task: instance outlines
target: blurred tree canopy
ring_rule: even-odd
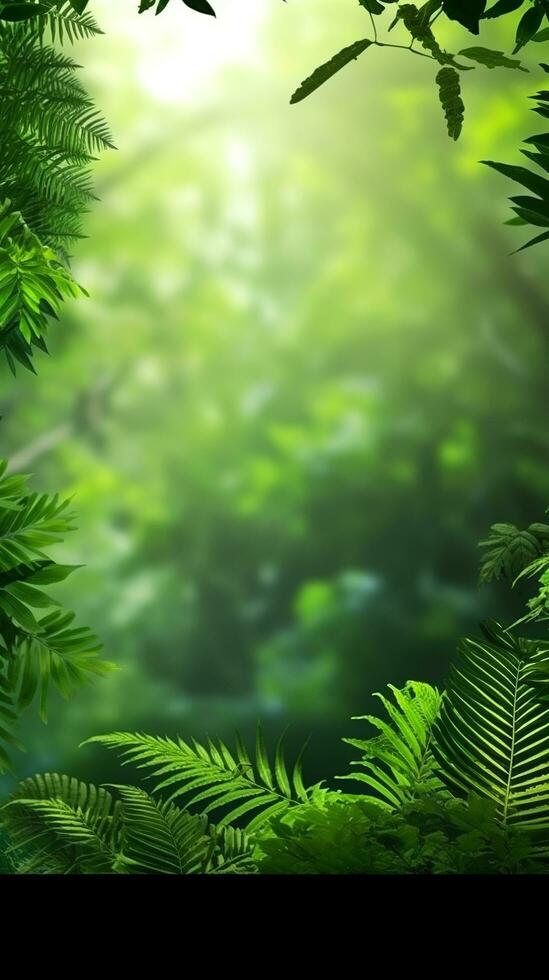
[[[56,557],[88,566],[59,590],[104,642],[107,657],[123,668],[73,705],[60,708],[46,733],[28,728],[28,772],[48,767],[82,772],[88,763],[71,755],[81,738],[115,727],[186,733],[251,727],[260,713],[278,729],[284,717],[300,741],[304,729],[319,731],[310,750],[312,769],[328,770],[323,744],[342,732],[349,715],[366,712],[370,690],[415,677],[442,682],[457,639],[488,614],[509,619],[509,600],[491,586],[479,592],[477,542],[496,519],[524,526],[542,517],[548,497],[546,402],[549,337],[549,295],[541,252],[511,258],[512,232],[498,226],[506,211],[500,178],[476,164],[488,155],[512,160],[526,128],[531,79],[521,72],[466,74],[469,125],[457,146],[448,140],[429,86],[432,65],[385,50],[337,77],[303,105],[289,107],[287,97],[307,58],[320,64],[333,53],[335,32],[344,48],[364,25],[364,10],[335,0],[305,0],[298,8],[263,3],[245,54],[232,34],[233,60],[205,75],[193,52],[206,28],[225,27],[233,11],[182,28],[179,5],[170,4],[153,27],[98,0],[93,9],[106,35],[78,46],[88,85],[110,123],[119,150],[97,164],[99,204],[90,216],[72,265],[91,297],[70,305],[36,377],[12,379],[3,366],[2,450],[15,470],[33,472],[43,488],[74,494],[80,530]],[[508,48],[503,23],[485,24],[487,46]]]

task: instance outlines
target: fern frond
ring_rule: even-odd
[[[53,43],[74,43],[79,40],[84,40],[103,33],[92,15],[86,11],[78,12],[75,5],[69,0],[34,0],[39,6],[42,12],[30,21],[24,23],[30,33],[41,38],[47,37]]]
[[[125,830],[123,854],[119,857],[115,870],[137,873],[189,874],[200,872],[207,859],[210,847],[210,838],[207,832],[208,820],[199,815],[192,815],[173,804],[154,799],[142,789],[130,786],[116,786],[122,801]]]
[[[366,720],[380,732],[379,736],[365,740],[345,738],[344,742],[360,750],[363,756],[350,764],[365,771],[336,778],[359,781],[374,790],[376,801],[392,809],[398,808],[421,795],[426,795],[440,788],[441,784],[437,776],[437,766],[431,751],[431,734],[433,725],[440,709],[441,697],[436,689],[425,683],[409,681],[402,690],[388,684],[393,697],[393,701],[379,693],[374,696],[379,698],[388,716],[388,722],[372,715],[362,716],[353,720]]]
[[[176,740],[137,733],[120,732],[94,737],[85,742],[97,742],[119,751],[125,764],[132,763],[140,769],[150,770],[150,777],[156,780],[154,792],[171,791],[168,803],[187,796],[186,807],[206,803],[203,813],[208,815],[217,810],[222,811],[222,816],[216,822],[220,828],[245,818],[250,833],[269,820],[301,802],[308,801],[313,789],[306,789],[303,783],[301,768],[301,753],[290,776],[285,765],[281,742],[277,749],[273,768],[269,761],[259,725],[257,731],[255,758],[250,756],[240,738],[236,739],[236,750],[233,755],[221,740],[203,745],[194,740],[191,745],[180,738]]]
[[[23,351],[23,363],[31,357],[33,344],[44,348],[49,318],[58,318],[63,301],[84,292],[76,283],[51,249],[41,244],[38,238],[29,231],[20,214],[10,210],[10,201],[0,204],[0,348],[4,348],[8,361],[14,357],[22,361],[19,351]]]
[[[19,873],[109,873],[121,846],[122,834],[122,820],[121,807],[105,789],[86,784],[66,775],[45,774],[29,778],[20,784],[16,793],[0,810],[0,820],[8,832],[11,842],[9,853]]]
[[[491,526],[488,537],[480,542],[478,547],[487,549],[481,560],[480,581],[484,583],[505,578],[513,581],[530,565],[549,548],[549,525],[536,523],[529,526],[527,530],[520,531],[514,524],[497,523]]]
[[[98,676],[104,676],[114,669],[114,665],[97,657],[102,645],[93,632],[86,627],[72,627],[75,613],[56,610],[41,618],[20,626],[20,607],[14,611],[12,606],[12,616],[17,625],[15,640],[8,663],[8,676],[16,697],[18,709],[26,708],[39,694],[40,714],[42,720],[47,721],[47,700],[51,683],[66,698],[70,698],[78,688],[85,685]],[[5,601],[5,597],[0,596],[0,600]],[[26,613],[24,618],[32,616]]]
[[[440,767],[441,778],[455,791],[464,795],[474,793],[494,802],[500,824],[514,826],[519,829],[549,831],[549,708],[544,692],[549,681],[549,644],[517,638],[496,623],[488,623],[483,627],[485,638],[480,640],[465,639],[460,645],[457,662],[452,667],[440,714],[434,725],[432,751]]]
[[[231,827],[218,828],[209,825],[208,817],[203,814],[191,814],[172,803],[153,798],[142,789],[130,786],[115,786],[121,796],[124,825],[124,841],[123,852],[115,862],[114,870],[126,873],[195,874],[210,874],[249,873],[255,869],[251,856],[251,845],[246,833]]]
[[[73,626],[74,614],[60,609],[58,601],[41,588],[65,580],[78,566],[59,565],[52,561],[44,549],[59,542],[74,526],[68,503],[57,495],[29,493],[26,477],[7,475],[7,461],[0,461],[0,741],[16,744],[15,729],[18,714],[39,695],[41,717],[45,719],[49,689],[52,684],[64,697],[70,696],[77,687],[111,670],[113,665],[97,657],[101,646],[95,635],[87,628]],[[9,764],[3,748],[0,752],[0,767],[4,768]]]
[[[94,154],[113,145],[108,128],[78,80],[76,73],[77,66],[71,58],[38,41],[30,29],[15,24],[0,28],[0,91],[3,109],[0,125],[0,195],[11,199],[14,210],[20,211],[26,223],[44,244],[55,246],[81,232],[80,216],[90,193],[88,173],[80,173],[82,158],[86,161]],[[64,221],[59,220],[64,208],[66,212]]]
[[[512,208],[520,224],[530,225],[536,228],[545,229],[517,250],[520,251],[549,240],[549,179],[526,167],[516,166],[485,160],[483,163],[517,183],[528,191],[527,195],[521,194],[510,198]],[[528,138],[524,141],[525,145],[521,152],[544,173],[549,173],[549,134],[543,133]],[[545,119],[549,119],[549,91],[544,90],[531,97],[538,103],[534,110]],[[549,66],[541,65],[545,71],[549,73]],[[543,17],[542,7],[538,8]]]
[[[78,80],[76,62],[44,41],[47,35],[53,42],[74,41],[100,32],[92,17],[66,0],[31,1],[28,5],[40,13],[28,20],[6,22],[0,17],[0,96],[2,107],[0,118],[0,227],[5,227],[0,243],[0,345],[14,374],[17,363],[32,371],[32,358],[36,348],[46,352],[48,317],[58,318],[63,301],[82,292],[66,268],[70,244],[82,236],[82,219],[93,197],[89,165],[99,151],[114,145],[108,127]]]
[[[230,826],[218,827],[210,824],[211,844],[207,862],[204,866],[203,873],[212,874],[253,874],[257,872],[257,868],[253,855],[253,845],[247,833],[241,829]]]

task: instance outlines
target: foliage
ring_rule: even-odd
[[[489,166],[515,181],[535,196],[519,195],[511,198],[516,217],[508,223],[521,225],[527,225],[549,229],[549,180],[535,172],[524,167],[489,161],[483,161]],[[549,172],[549,133],[540,133],[525,140],[526,147],[521,152],[544,172]],[[537,101],[536,111],[545,119],[549,119],[549,91],[541,91],[531,97]],[[519,251],[549,240],[549,230],[538,234],[519,249]],[[542,65],[548,73],[549,66]]]
[[[527,603],[528,611],[518,622],[546,621],[549,617],[549,555],[545,554],[528,565],[517,577],[517,581],[527,578],[538,578],[538,589],[536,595],[529,599]]]
[[[549,775],[548,771],[549,713],[544,692],[549,684],[549,650],[537,642],[517,639],[494,623],[484,627],[488,642],[464,640],[442,699],[431,686],[410,681],[402,690],[390,686],[395,703],[380,697],[391,724],[371,716],[367,719],[382,733],[368,742],[344,739],[362,752],[360,780],[375,792],[353,796],[319,789],[305,790],[299,771],[294,800],[279,741],[273,774],[259,728],[254,765],[239,739],[234,757],[221,741],[204,745],[129,733],[115,733],[88,739],[120,750],[123,761],[151,771],[156,784],[152,796],[140,787],[116,785],[117,801],[111,793],[67,777],[48,774],[26,780],[0,811],[0,818],[11,842],[5,851],[17,872],[199,874],[236,872],[274,874],[473,874],[547,873],[549,857]],[[207,826],[210,811],[231,808],[213,829]],[[191,813],[188,808],[210,800],[202,813]],[[185,795],[189,798],[183,809],[175,801]],[[260,806],[262,812],[249,820],[250,811]],[[170,790],[167,800],[158,794]]]
[[[525,528],[545,504],[546,439],[543,328],[549,321],[541,249],[522,262],[506,262],[504,232],[492,226],[502,185],[475,164],[482,158],[508,159],[522,132],[529,77],[517,71],[477,73],[475,97],[479,110],[458,146],[446,145],[437,102],[424,83],[432,62],[380,51],[371,67],[379,84],[371,98],[358,67],[305,105],[307,126],[300,111],[276,113],[301,64],[321,62],[334,42],[333,0],[320,1],[316,28],[301,5],[268,4],[269,23],[255,41],[260,61],[224,71],[219,84],[194,88],[193,104],[182,104],[160,70],[167,31],[180,24],[181,80],[185,81],[187,33],[216,27],[176,3],[170,22],[133,17],[132,3],[106,5],[103,39],[91,39],[72,54],[88,70],[97,102],[124,138],[125,152],[104,155],[96,193],[106,201],[88,217],[74,272],[94,299],[66,307],[65,329],[49,331],[56,360],[36,378],[2,376],[3,451],[36,476],[36,486],[77,494],[81,531],[67,546],[67,562],[93,553],[91,568],[67,581],[66,599],[126,668],[50,718],[46,731],[30,717],[23,736],[32,753],[19,762],[24,774],[45,768],[74,771],[74,746],[89,734],[117,728],[165,733],[212,731],[229,738],[233,725],[252,738],[255,716],[264,717],[266,738],[291,720],[297,747],[313,728],[318,732],[309,758],[314,779],[321,778],[323,746],[344,732],[344,718],[373,711],[368,697],[391,677],[399,686],[411,673],[442,685],[454,636],[473,633],[480,618],[517,619],[519,595],[475,588],[475,541],[496,518]],[[340,46],[360,33],[364,10],[341,3]],[[236,130],[230,120],[244,81],[246,94]],[[334,748],[333,772],[344,773],[346,747]],[[245,180],[233,160],[235,141],[249,169]],[[91,760],[87,780],[100,779]],[[493,48],[506,47],[495,30]]]
[[[462,132],[465,108],[461,93],[460,72],[468,71],[472,66],[458,62],[455,55],[443,50],[433,31],[433,25],[442,16],[456,21],[474,35],[479,35],[481,20],[501,18],[529,4],[521,16],[516,29],[514,55],[531,41],[542,43],[549,39],[549,27],[542,28],[544,20],[549,20],[549,4],[544,0],[503,0],[487,7],[486,0],[471,0],[465,4],[454,0],[428,0],[419,8],[412,4],[400,4],[389,28],[402,24],[412,40],[409,45],[379,41],[376,19],[388,12],[393,17],[392,0],[359,0],[369,15],[373,30],[373,38],[365,38],[345,48],[305,80],[290,99],[293,104],[307,97],[353,60],[371,47],[398,47],[431,59],[443,66],[436,75],[436,82],[450,137],[456,141]],[[491,161],[482,161],[515,181],[537,196],[520,195],[511,199],[517,217],[513,223],[549,229],[549,180],[525,168]],[[475,46],[461,49],[457,55],[488,69],[502,68],[527,71],[518,60],[508,57],[501,51]],[[522,151],[544,171],[549,172],[548,135],[543,133],[526,140],[537,152],[533,153],[530,148]],[[544,118],[549,118],[549,92],[541,91],[534,97],[537,101],[536,111]],[[549,240],[549,230],[545,230],[523,245],[520,250]],[[425,51],[413,51],[414,42],[418,42]],[[542,64],[544,70],[549,72],[549,66]]]
[[[495,818],[493,807],[488,801],[473,797],[467,802],[451,799],[418,801],[397,812],[385,810],[361,798],[333,800],[324,808],[304,806],[291,823],[282,819],[273,821],[258,839],[258,860],[260,871],[265,874],[400,874],[504,874],[513,873],[546,874],[548,865],[543,855],[537,855],[525,834],[502,828]]]
[[[499,824],[543,831],[546,836],[549,829],[549,710],[542,693],[549,683],[549,645],[516,637],[495,624],[485,624],[485,640],[464,640],[460,646],[457,661],[452,667],[440,714],[434,728],[433,752],[440,766],[440,775],[449,785],[465,794],[475,792],[494,801]]]
[[[197,12],[210,15],[215,17],[215,11],[207,0],[183,0],[184,5]],[[165,9],[168,4],[169,0],[140,0],[139,9],[139,14],[155,7],[155,14],[159,14]],[[75,0],[75,2],[81,6],[87,4],[90,0]]]
[[[151,872],[162,874],[215,874],[238,873],[254,870],[248,840],[244,832],[231,828],[217,829],[203,816],[194,816],[172,804],[158,801],[138,787],[115,786],[116,798],[108,790],[83,783],[73,778],[50,773],[25,780],[19,787],[17,794],[3,807],[2,818],[9,835],[8,859],[14,864],[15,873],[96,874],[106,873],[139,874]]]
[[[124,763],[135,763],[139,769],[153,770],[149,775],[157,781],[155,788],[156,793],[171,787],[168,803],[189,794],[187,806],[209,801],[204,809],[206,815],[220,809],[225,812],[218,822],[220,828],[245,817],[247,830],[252,832],[272,818],[322,792],[319,786],[305,788],[302,777],[302,751],[298,757],[290,777],[285,764],[282,737],[278,742],[272,768],[269,761],[261,729],[258,725],[254,758],[250,756],[239,736],[236,740],[236,751],[233,755],[220,739],[215,743],[209,739],[206,747],[193,740],[192,746],[180,738],[175,740],[136,733],[116,733],[94,737],[88,741],[101,743],[120,752]]]
[[[106,673],[112,666],[96,657],[101,644],[87,627],[73,627],[74,614],[61,609],[58,601],[43,590],[42,586],[62,582],[77,566],[59,565],[43,550],[56,543],[73,528],[73,517],[68,511],[69,502],[52,495],[29,492],[25,476],[8,476],[6,460],[0,463],[0,739],[18,745],[13,729],[19,715],[37,696],[44,721],[49,690],[51,685],[65,697],[96,675]],[[0,762],[3,768],[10,764],[4,749],[0,747]],[[39,617],[34,610],[49,610]]]
[[[494,580],[507,579],[513,586],[532,578],[538,579],[538,590],[536,595],[527,600],[527,612],[514,625],[529,622],[546,620],[549,615],[549,525],[542,523],[533,523],[525,531],[520,531],[516,526],[508,524],[497,524],[492,526],[489,537],[485,540],[480,542],[480,546],[488,549],[481,562],[480,577],[481,582],[486,583]]]
[[[428,0],[419,8],[413,4],[399,4],[395,17],[394,0],[358,0],[369,16],[374,37],[356,42],[337,55],[328,63],[315,71],[294,94],[291,101],[296,102],[306,97],[350,62],[372,46],[398,48],[433,60],[436,64],[445,66],[436,75],[440,98],[448,124],[449,135],[456,140],[461,132],[465,108],[461,98],[459,72],[468,71],[476,66],[525,70],[519,61],[509,58],[502,52],[478,46],[461,49],[456,55],[444,50],[438,40],[433,29],[440,17],[456,21],[470,33],[478,36],[482,20],[503,17],[527,3],[532,4],[521,17],[516,34],[515,53],[538,35],[540,40],[544,39],[541,29],[544,18],[549,18],[549,8],[544,0],[525,0],[496,3],[487,9],[486,0],[470,0],[465,4],[456,0]],[[378,34],[378,22],[386,14],[390,21],[381,21],[390,33],[395,27],[402,26],[412,41],[406,44],[381,41]],[[473,61],[474,65],[463,64],[458,57]],[[424,49],[420,52],[413,48],[416,41]]]
[[[0,329],[0,342],[11,370],[15,375],[15,359],[34,373],[31,359],[33,346],[47,352],[46,336],[49,317],[58,318],[61,306],[66,298],[73,297],[84,291],[77,285],[68,271],[50,247],[42,244],[36,235],[29,230],[20,213],[11,210],[11,201],[0,204],[0,322],[4,325]]]
[[[69,243],[82,236],[81,218],[93,196],[89,166],[97,151],[113,145],[108,129],[76,77],[76,64],[45,41],[73,42],[99,33],[99,29],[89,14],[76,14],[68,0],[46,0],[39,4],[11,4],[0,10],[0,87],[3,107],[0,130],[0,348],[4,351],[11,369],[15,371],[15,361],[32,370],[33,347],[46,351],[47,317],[58,318],[61,304],[67,298],[81,292],[65,267]],[[13,17],[25,7],[37,12],[32,18]]]
[[[549,548],[549,525],[541,523],[531,524],[528,529],[521,531],[513,524],[500,523],[492,525],[488,538],[479,542],[479,547],[486,549],[481,561],[480,574],[480,581],[484,583],[506,579],[512,582]]]
[[[380,732],[379,736],[364,740],[347,738],[342,741],[362,751],[362,758],[351,763],[366,770],[343,778],[356,780],[373,788],[389,808],[400,807],[416,798],[431,794],[440,789],[440,782],[435,771],[437,767],[431,751],[432,729],[440,709],[441,698],[439,692],[428,684],[409,681],[403,689],[388,685],[395,703],[382,695],[377,694],[389,718],[389,723],[372,715],[363,716],[354,720],[366,720]]]

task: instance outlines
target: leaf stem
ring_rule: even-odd
[[[427,54],[416,50],[406,45],[388,43],[386,42],[382,42],[378,40],[374,40],[372,43],[377,46],[390,48],[397,49],[409,52],[420,57],[429,59],[430,60],[435,60],[432,55]]]

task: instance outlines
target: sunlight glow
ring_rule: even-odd
[[[173,0],[158,18],[148,12],[138,17],[129,17],[126,3],[112,4],[112,0],[98,0],[94,12],[103,29],[111,35],[117,34],[129,40],[135,53],[135,60],[138,82],[147,93],[160,102],[195,103],[209,87],[222,69],[230,65],[253,64],[259,60],[257,37],[267,12],[269,0],[217,0],[217,19],[195,13]]]

